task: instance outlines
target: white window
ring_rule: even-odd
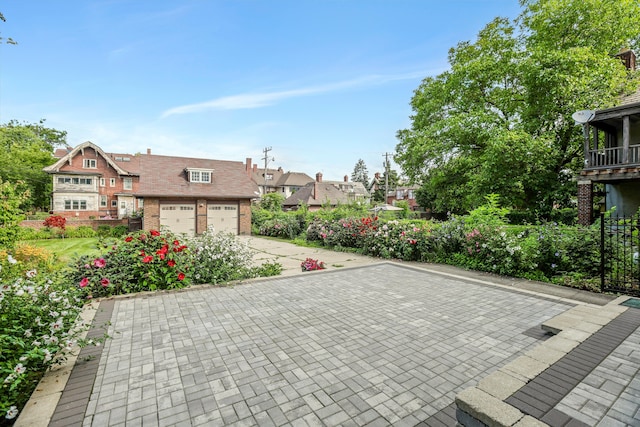
[[[115,187],[116,183],[116,179],[114,178],[110,178],[110,187]]]
[[[105,178],[100,178],[100,187],[105,187],[106,183],[106,182]]]
[[[132,190],[132,178],[124,178],[123,181],[123,189],[126,190]]]
[[[210,183],[213,170],[199,169],[187,169],[189,180],[190,182],[201,183]]]
[[[83,168],[90,168],[94,169],[97,168],[97,160],[95,159],[83,159]]]
[[[87,205],[86,200],[65,200],[65,210],[85,210],[87,209]]]
[[[111,206],[112,208],[116,208],[117,206],[117,200],[112,200],[111,202]]]
[[[100,206],[103,207],[107,207],[107,196],[105,195],[101,195],[100,198]]]

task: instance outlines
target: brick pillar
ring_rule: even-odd
[[[158,199],[151,199],[145,198],[143,207],[144,213],[143,222],[144,230],[148,231],[154,229],[159,231],[160,225],[160,205]]]
[[[207,201],[203,199],[198,199],[196,203],[196,234],[200,234],[204,233],[207,229]]]
[[[577,185],[578,211],[578,224],[586,226],[591,225],[593,216],[593,183],[589,180],[580,180]]]

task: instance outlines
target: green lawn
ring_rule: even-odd
[[[90,255],[94,256],[99,255],[102,251],[98,249],[98,238],[65,238],[63,239],[33,240],[24,242],[30,245],[47,249],[55,254],[60,262],[68,263],[73,258],[83,255]]]

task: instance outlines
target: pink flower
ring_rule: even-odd
[[[103,259],[105,258],[98,258],[93,261],[93,266],[97,268],[101,268],[105,267],[106,263],[107,262]]]
[[[86,277],[85,277],[80,281],[79,286],[82,288],[86,287],[89,283],[89,279]]]
[[[125,242],[130,242],[134,239],[133,238],[132,236],[128,236],[125,238]]]
[[[153,236],[160,236],[160,232],[156,230],[151,230],[150,233]]]
[[[107,287],[110,283],[110,280],[107,278],[102,278],[100,282],[103,287]]]
[[[153,256],[149,255],[148,255],[144,257],[142,261],[144,263],[149,263],[153,261]]]
[[[185,279],[185,274],[181,272],[179,273],[178,274],[178,280],[181,281]]]
[[[174,260],[169,260],[168,259],[167,264],[169,267],[174,267],[176,264]]]

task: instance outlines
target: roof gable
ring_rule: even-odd
[[[87,141],[70,150],[66,151],[68,152],[52,165],[43,168],[44,171],[48,173],[57,173],[66,164],[71,164],[74,157],[79,154],[83,155],[85,149],[90,148],[94,150],[97,154],[104,158],[108,165],[112,167],[120,175],[138,175],[135,173],[130,172],[119,165],[99,147],[91,142]]]

